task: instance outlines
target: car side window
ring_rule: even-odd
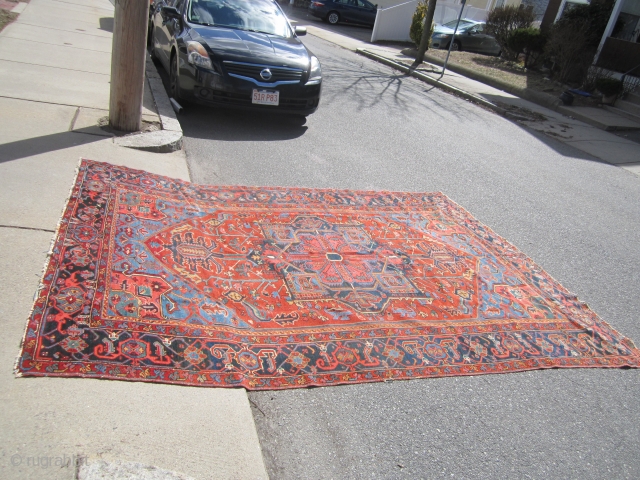
[[[476,32],[479,33],[483,33],[484,31],[484,26],[480,24],[475,27]]]
[[[182,12],[182,9],[184,5],[185,1],[186,0],[173,0],[175,1],[171,3],[175,3],[173,6],[179,11],[177,12]]]

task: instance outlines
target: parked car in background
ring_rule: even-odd
[[[489,35],[485,30],[486,26],[485,23],[465,19],[460,21],[456,34],[454,36],[457,20],[452,21],[435,27],[432,37],[431,48],[448,49],[453,38],[453,44],[451,49],[455,51],[462,50],[493,55],[499,55],[502,49],[493,36]]]
[[[307,33],[304,27],[293,28],[275,0],[155,0],[153,13],[150,19],[149,33],[151,54],[164,66],[170,76],[170,96],[205,105],[245,108],[306,116],[315,112],[321,96],[322,76],[320,62],[297,37]]]
[[[311,0],[308,12],[312,15],[328,22],[331,24],[336,24],[340,22],[351,23],[373,26],[375,22],[377,11],[377,6],[365,0]]]

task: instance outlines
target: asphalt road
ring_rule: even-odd
[[[294,186],[411,191],[441,191],[522,250],[620,332],[640,342],[640,178],[624,170],[597,161],[550,138],[542,137],[505,119],[310,35],[303,39],[322,61],[324,75],[323,96],[319,110],[302,126],[286,120],[193,107],[182,117],[189,167],[195,183]],[[568,369],[467,377],[417,380],[308,389],[249,393],[266,463],[272,479],[323,478],[640,478],[640,370]]]

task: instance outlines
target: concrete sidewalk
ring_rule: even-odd
[[[640,144],[636,143],[593,126],[571,116],[572,109],[560,108],[556,111],[539,105],[480,82],[447,70],[443,78],[439,81],[441,68],[435,65],[424,63],[414,74],[431,84],[456,93],[472,101],[482,104],[499,112],[521,125],[559,140],[608,163],[620,166],[640,176]],[[381,46],[362,41],[315,26],[307,25],[308,33],[396,68],[406,71],[415,59],[401,53],[402,46]],[[606,110],[592,109],[591,115],[610,116]]]
[[[97,120],[108,113],[112,7],[108,0],[31,0],[19,17],[0,34],[0,245],[0,318],[3,328],[0,350],[0,479],[19,479],[128,478],[267,478],[247,396],[243,389],[213,389],[130,382],[53,378],[14,378],[13,367],[49,246],[65,203],[80,156],[189,180],[184,152],[156,153],[127,148],[96,125]],[[147,89],[144,116],[149,123],[177,129],[170,118],[164,118]],[[57,460],[84,458],[86,462],[76,470],[73,461],[60,467]]]

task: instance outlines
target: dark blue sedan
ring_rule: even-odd
[[[312,0],[308,10],[310,14],[323,20],[327,21],[331,24],[336,24],[340,22],[352,23],[373,26],[375,22],[377,11],[377,5],[372,4],[366,0]]]
[[[305,116],[315,112],[320,101],[322,78],[320,62],[297,37],[307,32],[303,27],[293,28],[275,0],[156,0],[150,22],[149,38],[151,54],[169,73],[170,95],[177,100],[181,99],[198,104],[277,112]]]

